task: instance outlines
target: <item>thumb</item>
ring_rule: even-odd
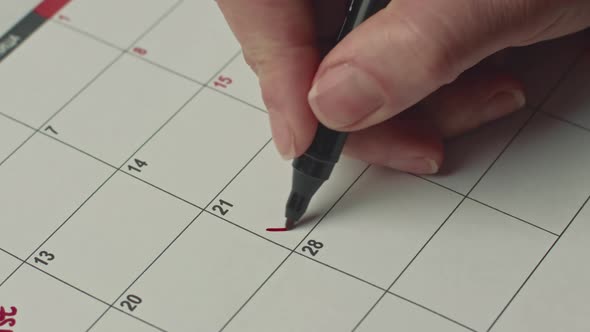
[[[579,31],[590,25],[590,1],[582,0],[555,1],[551,0],[423,0],[393,0],[388,7],[376,14],[352,32],[327,55],[318,71],[308,97],[313,111],[320,122],[333,129],[348,131],[359,130],[384,121],[415,104],[442,86],[451,82],[463,72],[493,53],[508,47],[525,45]]]

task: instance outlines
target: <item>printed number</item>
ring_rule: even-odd
[[[37,255],[40,257],[35,257],[34,261],[36,262],[34,263],[40,263],[46,265],[48,265],[48,262],[53,260],[55,257],[54,255],[46,251],[42,251]]]
[[[56,135],[59,133],[50,125],[48,126],[43,130],[48,131],[54,134],[55,135]]]
[[[219,204],[214,206],[213,207],[212,209],[217,212],[218,212],[223,216],[225,216],[229,211],[232,206],[233,208],[233,204],[223,200],[219,200]]]
[[[142,303],[142,299],[139,297],[135,295],[128,295],[125,300],[120,303],[121,308],[122,307],[126,307],[131,311],[133,311],[138,307],[136,306]]]
[[[140,172],[143,167],[148,166],[148,163],[144,161],[138,159],[134,159],[135,166],[133,165],[128,165],[128,167],[129,171],[133,171]]]
[[[323,243],[314,240],[310,240],[306,243],[309,245],[303,247],[302,250],[304,252],[309,251],[309,252],[312,256],[316,256],[320,249],[324,247]]]
[[[4,326],[7,325],[13,327],[14,327],[16,323],[16,319],[14,318],[6,318],[8,317],[12,317],[16,316],[17,312],[17,308],[12,306],[10,307],[10,311],[6,311],[6,309],[2,306],[0,306],[0,326]],[[5,331],[12,331],[10,330],[0,330],[0,332]]]
[[[214,85],[215,87],[226,88],[233,83],[233,79],[232,79],[229,77],[227,77],[222,75],[218,77],[218,78],[214,83]]]
[[[69,17],[62,14],[61,13],[58,17],[58,19],[64,21],[69,22],[70,20],[70,18]]]
[[[139,47],[136,47],[132,50],[137,54],[142,55],[142,56],[147,54],[147,50],[143,48]]]

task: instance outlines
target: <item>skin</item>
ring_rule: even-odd
[[[259,78],[264,100],[269,113],[275,146],[285,159],[291,159],[303,153],[312,141],[318,121],[332,129],[351,132],[344,153],[368,162],[418,174],[435,174],[443,163],[443,140],[477,128],[522,108],[526,102],[524,88],[520,82],[492,66],[494,58],[507,48],[528,45],[577,32],[590,26],[590,0],[392,0],[388,6],[358,27],[324,57],[320,57],[335,37],[345,12],[347,0],[216,0],[243,49],[245,59]]]

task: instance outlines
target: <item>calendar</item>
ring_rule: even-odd
[[[385,169],[343,157],[333,176],[315,197],[303,224],[289,232],[269,233],[265,228],[282,225],[292,166],[276,153],[256,77],[245,63],[238,44],[214,1],[196,0],[3,0],[0,6],[0,192],[0,332],[61,331],[65,332],[254,331],[555,332],[590,331],[590,262],[590,92],[590,47],[588,31],[514,52],[514,60],[505,66],[527,83],[529,104],[524,110],[480,130],[448,142],[444,169],[436,176],[417,176]]]

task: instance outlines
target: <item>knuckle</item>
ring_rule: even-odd
[[[439,86],[449,83],[457,78],[460,72],[460,62],[463,58],[456,55],[465,47],[461,45],[465,42],[461,37],[465,34],[454,25],[447,22],[447,18],[431,12],[425,15],[412,18],[405,16],[396,18],[400,24],[405,36],[404,51],[409,53],[409,58],[415,59],[416,63],[420,63],[420,74],[423,79]],[[387,42],[399,49],[399,32],[389,30],[387,34]]]

